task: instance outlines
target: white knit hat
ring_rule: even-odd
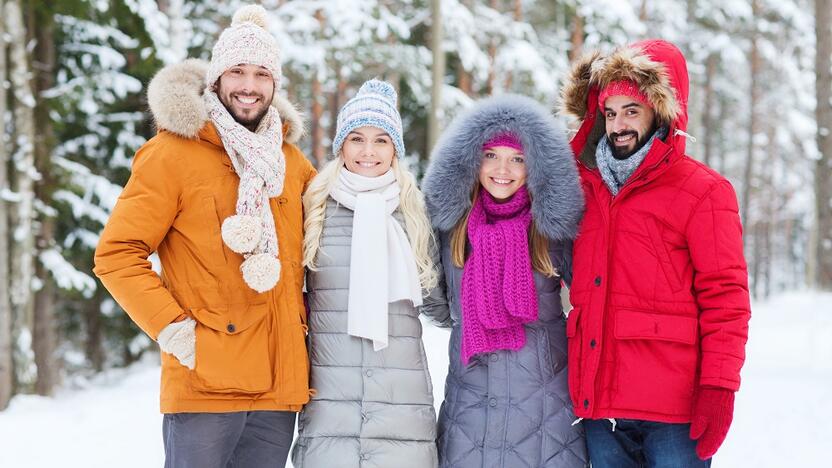
[[[371,126],[385,131],[392,139],[397,155],[401,158],[405,156],[405,149],[403,139],[403,128],[400,114],[397,107],[397,94],[393,86],[389,83],[375,79],[371,79],[362,85],[356,95],[341,108],[337,117],[337,130],[332,146],[332,152],[336,159],[347,136],[351,131],[364,126]]]
[[[248,64],[262,66],[271,72],[275,83],[275,91],[279,86],[281,73],[280,50],[276,40],[267,30],[267,12],[261,5],[250,5],[239,8],[234,14],[231,26],[223,31],[213,49],[211,60],[206,76],[206,86],[213,86],[222,74],[231,67],[242,64]]]

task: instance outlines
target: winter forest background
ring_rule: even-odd
[[[559,87],[571,61],[589,49],[609,49],[646,37],[663,37],[677,43],[688,57],[691,88],[689,133],[698,138],[687,146],[689,153],[727,175],[740,197],[752,294],[758,301],[787,290],[832,290],[832,25],[832,0],[264,0],[272,31],[281,43],[285,94],[306,113],[308,133],[302,148],[316,165],[327,159],[337,110],[364,80],[377,76],[398,86],[410,166],[419,174],[427,164],[430,142],[458,111],[479,97],[510,91],[530,95],[554,109]],[[156,346],[133,325],[91,273],[92,255],[101,230],[129,173],[133,152],[155,133],[145,98],[146,84],[161,67],[191,57],[210,58],[210,48],[241,2],[177,0],[0,0],[0,236],[0,411],[16,393],[48,395],[72,381],[135,362]]]

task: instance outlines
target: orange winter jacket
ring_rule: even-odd
[[[306,319],[302,296],[302,194],[316,171],[294,143],[302,132],[302,121],[293,107],[278,96],[274,102],[284,123],[286,170],[283,194],[269,200],[277,231],[281,267],[279,284],[261,295],[245,284],[240,269],[243,258],[226,247],[221,237],[221,222],[235,212],[239,179],[212,123],[206,120],[200,96],[206,63],[194,60],[163,69],[150,85],[148,98],[160,132],[139,149],[134,159],[131,177],[117,202],[96,249],[94,272],[120,305],[146,334],[155,339],[162,329],[183,314],[196,320],[195,370],[189,370],[170,354],[162,353],[161,412],[224,412],[258,410],[299,410],[308,399],[308,363],[305,342]],[[155,273],[147,256],[157,251],[162,267],[161,276]]]

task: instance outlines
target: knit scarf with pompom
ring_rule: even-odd
[[[260,293],[270,290],[276,285],[280,277],[280,262],[278,258],[278,243],[275,224],[268,200],[282,194],[285,174],[285,158],[282,152],[282,124],[277,110],[270,106],[254,133],[235,120],[213,91],[209,89],[203,94],[210,117],[232,162],[235,171],[240,177],[236,207],[236,214],[224,219],[222,227],[222,237],[226,245],[233,251],[243,255],[245,259],[241,267],[243,277],[248,286]]]
[[[475,200],[468,219],[467,232],[472,251],[464,266],[461,291],[462,303],[462,341],[461,354],[462,362],[467,364],[473,355],[501,349],[518,351],[525,345],[525,332],[523,324],[538,320],[538,305],[529,249],[529,230],[531,222],[531,201],[527,190],[524,185],[507,202],[499,203],[485,191],[481,191]]]

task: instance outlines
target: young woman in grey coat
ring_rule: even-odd
[[[575,234],[584,205],[574,160],[563,129],[540,104],[523,96],[507,95],[483,100],[456,119],[436,145],[423,185],[432,225],[440,232],[441,257],[452,324],[449,352],[450,362],[438,427],[439,466],[451,468],[588,467],[583,430],[573,413],[568,392],[565,319],[560,300],[561,275],[569,272],[567,251]],[[444,311],[442,300],[428,305]]]
[[[436,416],[418,312],[423,302],[423,292],[437,286],[437,275],[431,253],[436,251],[423,199],[413,177],[399,162],[404,153],[401,120],[396,107],[396,93],[390,84],[372,79],[340,110],[333,150],[334,158],[311,183],[304,197],[305,222],[304,264],[307,268],[308,313],[311,400],[298,417],[298,436],[291,456],[295,468],[350,468],[369,467],[436,468]]]

